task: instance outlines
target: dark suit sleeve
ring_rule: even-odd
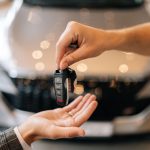
[[[23,149],[13,129],[14,128],[11,128],[5,131],[0,133],[0,150],[23,150]]]

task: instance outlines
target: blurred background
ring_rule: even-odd
[[[64,1],[60,0],[0,0],[0,129],[3,130],[11,126],[15,126],[23,121],[29,116],[36,112],[48,109],[53,109],[58,107],[55,101],[55,96],[53,86],[53,75],[55,68],[55,45],[59,37],[64,30],[68,22],[73,20],[82,23],[95,27],[105,29],[116,29],[123,28],[143,23],[149,22],[150,18],[150,0],[68,0]],[[95,94],[100,104],[97,109],[88,122],[82,126],[86,131],[86,137],[78,139],[53,141],[40,141],[33,144],[33,149],[39,150],[42,149],[73,149],[97,149],[112,150],[120,149],[124,150],[129,149],[146,150],[150,150],[150,64],[150,60],[148,56],[143,56],[132,53],[126,53],[114,50],[104,53],[98,57],[81,61],[71,66],[71,68],[75,69],[78,77],[78,82],[75,90],[75,94],[71,95],[70,102],[77,96],[89,92]]]

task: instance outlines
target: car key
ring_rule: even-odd
[[[69,103],[70,93],[73,93],[74,91],[75,84],[76,80],[76,72],[70,68],[67,68],[63,70],[56,70],[54,74],[54,88],[56,96],[56,101],[59,106],[64,106],[68,104]]]

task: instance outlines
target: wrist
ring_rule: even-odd
[[[106,30],[107,39],[106,48],[108,50],[120,50],[124,49],[125,45],[126,47],[127,39],[127,32],[126,34],[125,30]]]
[[[18,129],[24,141],[29,145],[31,145],[31,143],[35,141],[35,137],[34,130],[31,125],[28,124],[28,123],[25,123],[21,124],[19,127],[18,125]]]

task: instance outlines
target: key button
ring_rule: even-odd
[[[62,83],[62,78],[58,77],[56,79],[55,77],[55,82],[58,83]]]
[[[58,89],[60,89],[61,91],[62,87],[62,84],[55,84],[55,88]]]
[[[62,94],[61,90],[56,90],[57,95],[61,96]]]

